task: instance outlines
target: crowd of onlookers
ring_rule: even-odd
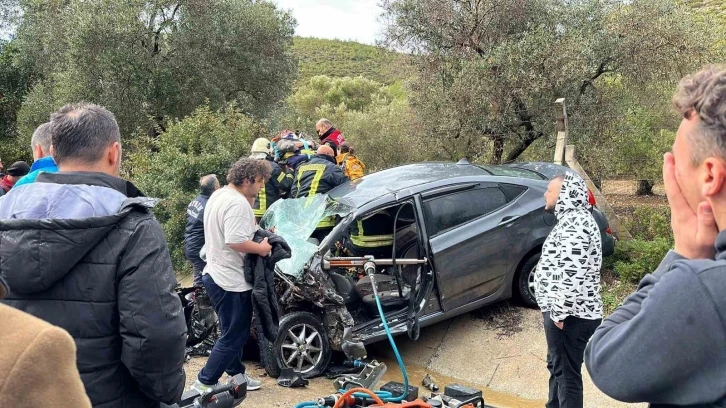
[[[18,161],[9,167],[0,184],[2,199],[0,203],[0,285],[4,299],[0,309],[6,331],[0,336],[3,352],[0,367],[16,367],[0,380],[0,395],[9,406],[78,407],[154,407],[179,401],[186,379],[184,368],[187,326],[175,288],[176,280],[163,231],[151,212],[158,200],[146,197],[130,182],[119,177],[122,156],[120,131],[113,114],[100,106],[84,103],[64,106],[34,132],[32,139],[33,166]],[[201,195],[189,205],[185,250],[195,270],[195,285],[206,288],[202,293],[213,302],[222,333],[193,387],[202,393],[217,384],[222,374],[245,374],[241,351],[249,333],[254,295],[249,277],[245,279],[244,268],[251,254],[266,258],[281,240],[272,234],[259,238],[258,220],[267,208],[280,198],[322,194],[347,181],[362,176],[362,167],[351,174],[353,166],[362,166],[339,131],[323,118],[317,125],[320,141],[307,141],[287,132],[272,141],[259,138],[251,148],[251,155],[234,163],[226,176],[227,186],[221,187],[216,175],[203,176],[200,182]],[[247,377],[248,391],[260,388],[260,381]]]
[[[113,114],[100,106],[82,103],[64,106],[33,134],[33,167],[19,161],[8,168],[0,183],[0,320],[0,405],[11,407],[156,407],[178,401],[185,386],[186,323],[163,230],[151,212],[158,200],[146,197],[130,182],[118,177],[122,158],[120,131]],[[682,80],[673,102],[683,117],[672,151],[664,156],[663,175],[671,212],[675,247],[614,313],[602,321],[602,305],[599,295],[599,271],[602,258],[596,226],[588,211],[587,189],[580,178],[569,174],[552,180],[545,196],[547,207],[559,220],[547,239],[536,273],[537,299],[543,313],[549,354],[550,390],[547,407],[583,407],[581,366],[584,359],[594,383],[609,396],[628,402],[650,402],[652,407],[726,407],[726,321],[726,91],[726,69],[711,67]],[[219,318],[221,334],[204,368],[195,376],[194,389],[204,393],[216,385],[223,373],[246,376],[241,351],[249,334],[253,307],[268,313],[264,292],[270,264],[261,260],[289,256],[289,248],[274,232],[259,230],[258,219],[277,199],[307,197],[325,192],[362,174],[362,163],[354,175],[345,163],[353,156],[341,133],[323,118],[315,126],[321,140],[313,142],[287,131],[272,140],[258,139],[251,148],[251,157],[238,159],[228,171],[224,188],[213,174],[200,179],[201,196],[189,204],[186,251],[195,268],[195,284],[203,286]],[[261,388],[261,382],[247,376],[248,390]],[[318,227],[322,231],[333,226],[324,218]]]

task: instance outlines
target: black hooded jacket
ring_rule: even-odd
[[[263,257],[248,253],[244,268],[245,280],[253,284],[252,295],[252,302],[254,313],[258,316],[265,338],[272,343],[276,340],[279,323],[279,313],[277,299],[274,284],[275,266],[278,261],[292,257],[291,249],[285,240],[280,236],[264,230],[258,230],[253,238],[254,242],[260,243],[266,237],[272,248],[271,256]]]
[[[180,301],[174,290],[176,283],[163,231],[151,212],[156,200],[143,197],[132,184],[103,173],[41,173],[36,182],[0,198],[0,272],[12,289],[3,302],[65,329],[73,336],[77,347],[77,363],[87,394],[95,408],[159,407],[159,402],[171,403],[177,401],[183,391],[185,376],[183,368],[185,353],[186,327]]]

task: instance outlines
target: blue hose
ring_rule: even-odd
[[[409,381],[406,369],[401,356],[394,341],[389,327],[381,306],[380,300],[375,283],[371,275],[371,281],[377,306],[384,328],[397,360],[403,376],[404,382],[403,394],[397,397],[392,397],[386,398],[386,402],[401,402],[408,393]]]
[[[393,397],[391,393],[386,391],[375,391],[375,394],[382,400],[388,402],[401,402],[408,393],[409,383],[407,372],[404,364],[391,333],[390,329],[387,323],[380,301],[375,282],[371,274],[371,282],[379,314],[388,338],[398,362],[404,381],[404,389],[403,394],[397,397]],[[355,393],[355,397],[371,399],[367,394],[362,394]],[[341,390],[339,391],[343,392],[346,390]]]

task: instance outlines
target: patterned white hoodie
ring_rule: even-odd
[[[600,292],[600,271],[602,263],[602,246],[599,228],[589,210],[588,195],[585,182],[580,176],[573,173],[566,173],[555,209],[555,215],[558,221],[544,243],[541,258],[536,268],[535,277],[536,296],[538,304],[543,312],[550,312],[552,321],[563,321],[568,315],[586,319],[593,320],[602,318],[602,302]]]

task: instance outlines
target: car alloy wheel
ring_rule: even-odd
[[[540,253],[536,252],[525,259],[519,269],[515,279],[516,287],[518,293],[525,306],[535,308],[537,308],[536,294],[535,275],[536,270],[540,257]]]
[[[299,373],[306,374],[315,368],[320,362],[323,356],[323,344],[322,337],[315,327],[304,323],[300,323],[291,327],[286,333],[283,341],[281,345],[281,358],[286,367],[294,368]]]
[[[531,298],[536,299],[536,288],[535,284],[536,264],[534,267],[530,269],[528,276],[528,283],[527,287]]]

